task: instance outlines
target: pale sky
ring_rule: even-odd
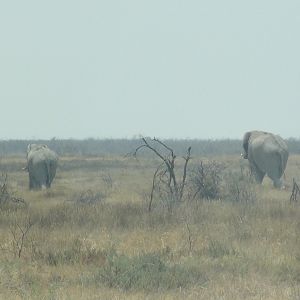
[[[118,0],[86,0],[82,1],[70,0],[8,0],[0,3],[0,139],[59,138],[131,138],[139,135],[163,138],[187,138],[208,139],[241,138],[245,131],[259,129],[277,133],[285,137],[300,138],[300,0],[254,0],[250,1],[234,0]]]

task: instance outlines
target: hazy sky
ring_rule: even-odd
[[[134,0],[84,0],[46,0],[8,0],[0,3],[0,139],[57,138],[131,138],[137,135],[165,138],[241,138],[246,130],[259,129],[275,132],[285,137],[300,137],[300,0],[254,0],[250,1],[232,0]]]

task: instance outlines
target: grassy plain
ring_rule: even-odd
[[[286,175],[287,190],[275,190],[267,177],[261,186],[253,185],[250,190],[251,201],[235,201],[224,185],[224,191],[219,200],[203,200],[191,201],[187,199],[169,211],[157,202],[151,214],[147,211],[152,175],[159,161],[148,158],[135,159],[116,156],[90,157],[61,157],[56,177],[50,190],[29,191],[27,174],[21,170],[25,159],[18,157],[3,157],[0,163],[1,171],[8,174],[8,184],[10,193],[25,200],[26,204],[0,203],[0,299],[281,299],[300,299],[300,203],[289,203],[293,178],[300,182],[300,156],[292,155],[289,160]],[[208,158],[222,163],[227,177],[240,173],[242,162],[239,157],[226,155]],[[198,164],[201,157],[194,157],[190,166]]]

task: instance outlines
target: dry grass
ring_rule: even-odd
[[[215,201],[186,202],[175,207],[171,212],[158,206],[149,214],[147,210],[147,195],[150,191],[155,161],[144,159],[139,161],[119,157],[99,158],[69,157],[61,158],[59,170],[50,190],[34,192],[29,191],[27,174],[20,171],[24,160],[15,157],[1,158],[2,169],[8,174],[10,189],[27,202],[28,206],[4,205],[0,206],[0,298],[15,299],[300,299],[300,203],[289,204],[292,178],[300,181],[300,156],[291,156],[286,171],[287,190],[275,190],[267,178],[261,186],[255,186],[256,201],[249,203],[228,201],[228,196]],[[227,170],[239,173],[241,160],[233,155],[213,158],[224,164]],[[30,222],[34,223],[25,236],[20,258],[17,254],[20,245],[16,243]],[[194,164],[201,159],[195,157]]]

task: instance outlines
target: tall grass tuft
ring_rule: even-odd
[[[237,203],[254,203],[257,199],[256,186],[252,178],[249,174],[245,174],[241,172],[230,172],[225,175],[224,199],[230,201]]]

